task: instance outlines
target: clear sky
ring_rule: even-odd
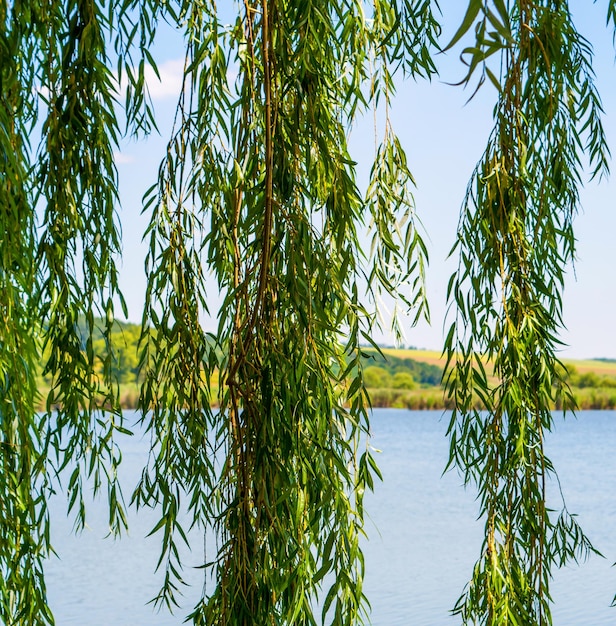
[[[415,195],[417,215],[423,224],[430,255],[430,266],[427,276],[432,321],[430,325],[422,323],[414,329],[405,324],[407,345],[438,350],[442,348],[446,287],[449,277],[455,268],[455,259],[446,259],[454,241],[461,204],[471,172],[482,154],[492,123],[491,115],[496,93],[486,85],[471,102],[465,105],[470,93],[447,84],[456,82],[464,75],[457,50],[438,57],[440,76],[430,82],[405,82],[399,86],[392,112],[393,123],[405,149],[417,184]],[[574,225],[578,240],[576,265],[568,273],[564,297],[564,317],[566,328],[562,333],[564,358],[616,357],[616,214],[613,195],[616,189],[613,181],[587,184],[581,193],[582,207]],[[142,193],[155,181],[159,163],[163,155],[179,89],[183,62],[182,39],[167,31],[162,34],[154,52],[161,75],[161,83],[152,75],[149,82],[161,133],[143,142],[125,142],[116,156],[119,173],[124,251],[121,274],[121,284],[129,309],[129,320],[140,322],[145,286],[144,261],[146,247],[141,238],[148,219],[140,214]],[[592,43],[595,50],[595,69],[605,111],[604,124],[612,151],[616,156],[616,70],[612,37],[605,25],[606,1],[572,0],[570,4],[579,30]],[[360,186],[365,186],[374,148],[371,119],[358,123],[351,136],[353,155],[357,160]],[[445,41],[455,32],[467,2],[460,0],[441,0]],[[212,293],[213,308],[219,298]],[[379,341],[392,342],[384,334]]]

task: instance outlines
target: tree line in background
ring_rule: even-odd
[[[424,352],[412,349],[390,351],[386,348],[377,349],[365,345],[361,355],[363,383],[369,391],[372,406],[384,408],[403,408],[415,410],[429,410],[451,409],[453,405],[446,397],[442,381],[444,369],[444,359],[439,359],[430,353],[430,363],[422,360]],[[136,409],[139,405],[140,364],[139,355],[139,340],[142,334],[140,325],[115,320],[112,331],[109,337],[114,349],[114,359],[111,365],[111,374],[119,385],[119,402],[123,408]],[[570,386],[576,409],[616,409],[616,365],[606,373],[601,371],[601,363],[612,365],[612,360],[596,359],[594,371],[592,361],[584,362],[582,372],[572,361],[563,366],[562,378]],[[98,364],[93,368],[99,377],[103,378],[105,343],[103,320],[96,318],[92,346]],[[53,378],[48,374],[44,374],[41,366],[37,386],[42,396],[39,407],[42,411]],[[81,320],[78,325],[82,338],[82,351],[86,349],[87,328]],[[217,395],[218,378],[215,373],[210,382],[214,406]],[[553,409],[562,409],[562,400],[555,393]]]

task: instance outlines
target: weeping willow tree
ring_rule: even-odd
[[[123,132],[140,136],[156,125],[144,81],[158,24],[163,20],[184,33],[186,57],[175,126],[156,181],[144,199],[149,247],[141,351],[143,419],[152,437],[152,454],[132,498],[136,506],[157,506],[163,580],[157,602],[173,608],[183,585],[180,547],[191,528],[217,537],[204,557],[205,591],[189,617],[196,624],[360,624],[369,609],[362,587],[363,495],[379,472],[364,439],[369,430],[369,400],[363,385],[360,354],[376,328],[375,302],[380,290],[396,295],[419,316],[426,311],[422,275],[427,253],[413,221],[412,178],[388,115],[398,76],[430,77],[440,28],[437,3],[424,0],[351,1],[247,0],[219,7],[211,0],[160,3],[154,0],[66,0],[50,3],[16,0],[0,4],[0,430],[0,620],[6,624],[52,624],[42,566],[51,549],[47,499],[62,483],[78,529],[86,522],[83,488],[87,481],[108,492],[110,530],[117,535],[126,526],[124,500],[115,475],[121,456],[113,437],[124,429],[113,372],[111,333],[116,308],[124,308],[116,268],[120,247],[114,151]],[[471,1],[453,46],[472,29],[476,40],[465,50],[468,80],[489,78],[498,90],[494,131],[467,191],[456,247],[461,265],[448,288],[456,317],[446,345],[449,360],[448,389],[456,404],[451,423],[451,462],[478,486],[487,537],[471,582],[456,608],[466,624],[549,624],[549,580],[554,567],[591,547],[566,509],[554,520],[545,503],[545,481],[553,469],[542,448],[552,420],[548,408],[560,370],[556,359],[564,271],[574,252],[573,222],[585,152],[596,175],[606,168],[599,99],[593,87],[590,45],[576,32],[565,1]],[[356,118],[371,110],[381,122],[369,183],[363,194],[346,140]],[[37,365],[42,362],[53,382],[44,415],[35,412]],[[101,376],[92,345],[96,318],[103,317],[106,345]],[[220,311],[208,311],[210,275],[224,299]],[[206,334],[202,320],[217,315],[218,332]],[[219,398],[210,395],[214,376],[219,376]],[[609,19],[616,19],[616,3],[609,2]],[[489,411],[474,411],[476,397]],[[485,373],[488,361],[498,383]]]
[[[376,466],[361,436],[368,432],[368,403],[359,362],[361,342],[369,341],[376,322],[372,301],[379,291],[398,292],[420,312],[425,305],[421,277],[426,253],[412,220],[411,175],[387,114],[396,72],[416,76],[434,72],[430,49],[439,31],[429,2],[395,3],[248,1],[219,9],[213,1],[185,2],[67,0],[53,3],[2,2],[0,21],[2,182],[1,399],[2,450],[0,539],[0,620],[7,624],[53,623],[44,592],[43,561],[50,551],[47,498],[61,476],[79,528],[84,522],[83,482],[108,489],[111,531],[119,533],[125,525],[123,501],[115,475],[120,456],[113,434],[124,429],[112,376],[113,348],[109,340],[116,307],[122,304],[115,265],[120,247],[116,211],[118,182],[112,154],[119,137],[120,85],[128,85],[121,100],[129,134],[147,132],[154,123],[144,78],[157,25],[162,19],[182,30],[186,43],[184,78],[174,130],[158,178],[144,201],[150,218],[142,349],[142,409],[152,440],[152,455],[133,497],[137,506],[158,506],[163,582],[157,601],[173,607],[183,580],[178,544],[187,540],[182,512],[188,512],[191,526],[217,534],[216,550],[205,557],[206,592],[190,619],[203,624],[313,624],[320,610],[329,623],[355,624],[368,607],[362,589],[363,492],[372,486]],[[346,138],[356,116],[373,108],[383,123],[367,194],[360,193]],[[201,326],[209,307],[205,277],[212,274],[224,299],[217,332],[208,337]],[[43,356],[52,384],[44,416],[35,414],[35,365]],[[96,313],[104,318],[107,344],[102,377],[95,374],[93,340]],[[372,235],[372,253],[364,255],[359,241],[367,228]],[[211,398],[209,384],[215,373],[220,379],[220,398]],[[77,328],[86,319],[85,337]]]
[[[313,624],[318,599],[331,624],[353,624],[366,610],[362,589],[363,561],[358,541],[363,530],[363,492],[372,485],[375,465],[368,448],[360,449],[360,435],[368,431],[368,403],[359,363],[361,342],[368,341],[376,319],[360,298],[366,284],[372,296],[383,288],[393,292],[413,277],[408,302],[423,307],[422,269],[426,253],[412,221],[411,178],[403,151],[389,123],[386,107],[393,91],[392,72],[398,68],[412,75],[434,71],[427,51],[438,29],[427,2],[396,6],[378,2],[369,9],[356,2],[263,2],[242,3],[228,27],[221,24],[215,3],[185,4],[177,19],[185,24],[188,46],[176,125],[158,180],[145,201],[151,209],[148,288],[143,323],[143,367],[146,377],[141,396],[155,451],[134,496],[137,504],[160,504],[165,579],[157,601],[173,606],[182,575],[176,542],[184,540],[179,494],[185,494],[191,523],[204,528],[212,525],[219,542],[208,566],[214,586],[190,616],[196,624]],[[380,103],[384,107],[385,127],[366,196],[360,194],[346,138],[357,113]],[[216,334],[207,337],[200,322],[209,305],[204,277],[210,269],[224,298]],[[373,233],[373,253],[363,259],[359,236],[366,225]],[[209,381],[218,371],[220,382],[219,410],[212,413]],[[411,217],[403,231],[400,221]]]
[[[575,240],[572,221],[579,204],[578,190],[583,174],[581,156],[586,153],[594,176],[607,172],[607,149],[600,120],[601,104],[593,84],[590,44],[575,30],[567,2],[556,0],[472,3],[454,42],[474,26],[475,42],[466,49],[468,71],[465,81],[490,79],[498,91],[494,128],[485,151],[474,172],[464,200],[455,250],[459,255],[459,269],[449,282],[448,297],[456,313],[444,346],[448,357],[447,390],[456,403],[449,426],[451,447],[450,464],[459,467],[467,482],[476,484],[486,532],[481,555],[475,566],[471,580],[455,608],[465,624],[551,624],[549,583],[555,567],[587,555],[593,548],[563,501],[559,515],[546,504],[546,483],[555,470],[544,452],[544,437],[552,425],[551,407],[558,389],[564,406],[574,406],[562,366],[557,359],[558,333],[562,325],[562,292],[566,265],[574,260]],[[498,55],[498,70],[490,65],[491,56]],[[487,411],[477,410],[478,401]]]

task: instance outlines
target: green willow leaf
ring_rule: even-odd
[[[452,48],[468,33],[475,22],[480,12],[484,7],[484,0],[470,0],[468,6],[466,13],[460,26],[450,41],[443,49],[444,52]]]

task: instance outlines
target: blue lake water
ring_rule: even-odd
[[[397,410],[375,410],[372,420],[372,445],[381,451],[377,458],[385,479],[366,499],[368,539],[365,543],[366,573],[365,589],[372,605],[372,626],[454,626],[461,621],[449,614],[471,573],[481,547],[483,523],[476,520],[477,507],[472,490],[463,488],[455,471],[441,476],[449,449],[445,433],[448,419],[437,412],[416,412]],[[145,538],[156,519],[152,511],[130,512],[130,535],[119,540],[106,539],[106,506],[95,502],[88,507],[88,528],[76,538],[71,532],[72,522],[65,517],[66,502],[57,497],[52,503],[52,540],[60,558],[51,558],[46,569],[50,602],[58,625],[119,626],[175,626],[181,624],[201,593],[202,583],[198,569],[190,569],[203,563],[203,538],[197,536],[191,553],[186,555],[188,567],[186,581],[193,584],[186,589],[183,606],[172,615],[165,611],[155,612],[147,602],[156,594],[161,577],[153,573],[158,556],[158,538]],[[570,512],[577,513],[580,524],[606,558],[593,557],[579,566],[569,566],[556,572],[552,587],[554,602],[553,616],[555,626],[604,626],[616,624],[616,608],[609,607],[616,590],[616,500],[613,495],[616,484],[616,412],[580,412],[577,418],[556,419],[555,428],[546,441],[547,452],[557,469]],[[127,496],[137,481],[148,452],[148,441],[137,436],[122,441],[123,457],[122,479]],[[558,507],[557,490],[552,486],[554,508]]]

